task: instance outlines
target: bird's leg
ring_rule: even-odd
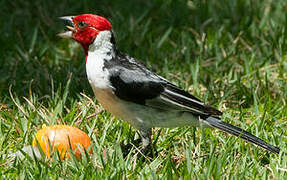
[[[140,143],[142,143],[142,148],[140,149],[141,153],[139,154],[146,154],[150,152],[146,152],[151,145],[151,136],[152,132],[151,128],[145,128],[147,129],[142,128],[142,129],[138,131],[140,138],[138,138],[127,144],[126,145],[122,144],[121,143],[121,147],[123,154],[123,156],[126,157],[132,148],[133,146],[138,147],[140,146]]]
[[[150,128],[143,128],[138,130],[140,137],[140,138],[133,141],[133,142],[126,145],[121,145],[122,151],[123,151],[123,155],[125,158],[128,154],[128,153],[132,147],[133,146],[138,146],[139,143],[142,142],[142,146],[140,150],[140,154],[139,152],[137,156],[140,157],[143,155],[150,156],[148,157],[153,157],[153,149],[151,141],[152,129]]]
[[[141,137],[142,145],[141,151],[143,154],[147,154],[147,150],[148,150],[150,146],[151,148],[151,154],[152,152],[152,145],[151,141],[152,129],[150,128],[146,128],[148,129],[143,129],[139,130],[139,133]]]

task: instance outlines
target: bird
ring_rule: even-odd
[[[69,24],[66,26],[67,30],[58,34],[59,37],[72,39],[81,44],[85,53],[85,58],[87,78],[99,103],[108,111],[115,116],[125,121],[138,130],[142,144],[141,152],[145,152],[151,145],[152,128],[158,127],[163,128],[169,128],[185,126],[205,127],[218,129],[229,134],[239,137],[246,141],[261,147],[271,152],[279,154],[280,150],[278,147],[272,145],[244,130],[221,120],[222,112],[208,105],[204,104],[201,100],[150,70],[138,60],[120,51],[117,46],[111,23],[104,17],[94,14],[82,14],[74,16],[64,16],[59,18]]]

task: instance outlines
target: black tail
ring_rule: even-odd
[[[265,149],[275,153],[279,154],[280,150],[278,147],[273,146],[269,144],[257,137],[240,128],[227,123],[221,120],[210,116],[205,120],[203,121],[207,124],[212,127],[216,128],[233,135],[241,138],[247,141],[257,145]]]

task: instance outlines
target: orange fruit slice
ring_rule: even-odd
[[[34,147],[38,147],[38,142],[40,146],[40,147],[47,157],[50,157],[51,153],[55,151],[56,148],[59,153],[61,158],[61,159],[68,158],[70,157],[69,152],[72,151],[74,152],[77,158],[81,158],[82,153],[80,152],[84,152],[84,149],[88,150],[89,147],[91,143],[91,141],[87,134],[79,129],[78,128],[66,125],[53,125],[51,126],[45,126],[37,132],[33,140],[32,145]],[[88,152],[90,153],[93,151],[91,150]]]

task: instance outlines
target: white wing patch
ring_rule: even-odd
[[[192,99],[167,89],[165,89],[163,93],[162,93],[156,98],[148,100],[146,100],[146,105],[164,110],[177,111],[185,111],[198,114],[208,114],[206,113],[190,106],[188,106],[182,103],[179,103],[175,101],[167,96],[164,95],[167,94],[175,98],[180,99],[184,99],[189,102],[197,104],[200,106],[204,106],[204,104],[194,99]]]
[[[192,99],[177,93],[169,90],[167,89],[165,89],[165,92],[169,94],[174,95],[174,96],[182,98],[187,100],[198,104],[204,106],[204,103],[201,102],[194,99]]]

